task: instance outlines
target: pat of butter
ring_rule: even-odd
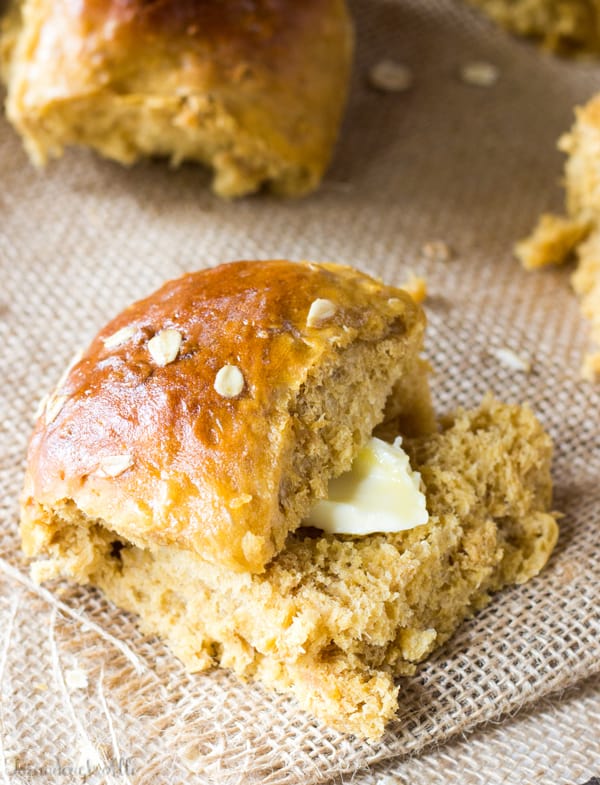
[[[397,438],[392,445],[373,436],[357,455],[349,471],[329,482],[328,498],[316,502],[305,523],[332,534],[364,535],[379,532],[396,532],[413,528],[427,523],[429,517],[426,507],[426,499],[420,488],[420,473],[411,470],[408,456],[401,447],[401,437]]]

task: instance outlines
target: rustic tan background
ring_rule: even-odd
[[[513,241],[528,231],[540,210],[560,208],[560,160],[554,141],[571,123],[572,107],[600,88],[600,64],[559,61],[510,38],[452,0],[352,0],[358,35],[358,53],[351,99],[336,158],[320,192],[301,202],[281,202],[263,196],[228,205],[209,195],[206,174],[192,165],[173,172],[157,162],[127,170],[79,150],[39,174],[30,167],[9,125],[0,121],[0,782],[79,783],[83,777],[63,767],[129,761],[120,772],[92,774],[86,782],[309,785],[331,781],[371,785],[397,783],[578,783],[600,772],[600,686],[599,547],[600,499],[599,389],[578,379],[587,336],[564,270],[525,274],[510,255]],[[565,513],[559,544],[546,573],[529,585],[503,593],[491,607],[467,625],[402,688],[399,718],[380,744],[363,743],[331,731],[298,710],[293,701],[238,682],[226,672],[189,676],[161,643],[138,633],[133,619],[113,608],[96,591],[60,585],[35,591],[18,552],[17,501],[26,442],[36,401],[58,378],[69,357],[126,303],[149,293],[167,277],[225,260],[276,256],[334,260],[354,264],[400,284],[410,269],[427,277],[430,292],[428,352],[436,367],[435,396],[440,409],[477,402],[488,388],[509,401],[529,401],[556,439],[556,506]],[[408,93],[377,94],[365,84],[369,67],[383,57],[394,57],[413,68],[416,83]],[[499,82],[486,89],[461,82],[460,66],[479,58],[499,68]],[[531,374],[509,370],[494,357],[497,348],[508,348],[533,360]],[[421,249],[432,240],[443,240],[455,251],[451,260],[430,259]]]

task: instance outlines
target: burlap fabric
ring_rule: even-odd
[[[479,785],[582,785],[600,773],[600,678],[597,674],[557,700],[556,696],[539,701],[533,711],[526,710],[500,724],[489,725],[441,747],[407,759],[399,759],[377,764],[370,769],[339,780],[346,785],[444,785],[456,782]]]
[[[0,708],[0,776],[7,782],[77,782],[82,774],[67,767],[100,767],[89,782],[309,784],[344,779],[368,764],[375,768],[353,780],[370,785],[389,775],[394,781],[435,782],[441,754],[429,752],[420,760],[383,766],[377,761],[409,754],[540,700],[600,670],[600,621],[598,607],[600,494],[599,389],[578,379],[587,334],[564,270],[526,275],[512,259],[511,244],[528,230],[541,210],[560,208],[558,135],[570,125],[573,105],[586,99],[600,83],[600,66],[554,60],[492,28],[472,12],[448,0],[354,0],[359,50],[349,110],[334,163],[319,193],[301,202],[283,202],[263,196],[228,205],[209,195],[206,175],[193,165],[173,172],[157,162],[127,170],[83,152],[72,152],[42,175],[31,169],[10,127],[0,121],[0,409],[1,415]],[[504,592],[402,686],[398,719],[379,744],[364,743],[331,731],[300,710],[291,698],[275,696],[252,684],[243,685],[225,671],[189,676],[161,642],[141,636],[132,618],[108,604],[97,591],[62,585],[36,591],[20,558],[16,509],[26,442],[37,400],[56,382],[65,363],[110,316],[172,275],[225,260],[274,256],[335,260],[358,265],[398,284],[413,270],[428,279],[428,353],[436,369],[434,388],[438,409],[475,404],[488,388],[507,401],[530,401],[556,441],[556,507],[565,513],[555,554],[544,574],[526,586]],[[461,782],[529,782],[510,759],[482,781],[482,741],[478,734],[442,753],[464,771]],[[369,65],[391,55],[414,68],[415,87],[402,95],[376,93],[365,83]],[[545,730],[553,724],[543,710],[494,731],[508,736],[487,736],[490,755],[535,738],[560,743]],[[597,679],[580,699],[567,704],[565,721],[598,759]],[[465,84],[458,75],[461,65],[478,58],[496,64],[499,81],[488,89]],[[518,372],[499,361],[495,350],[507,348],[532,359],[531,373]],[[444,240],[455,252],[448,261],[422,251],[433,240]]]

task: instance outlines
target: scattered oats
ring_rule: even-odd
[[[88,678],[86,673],[82,669],[76,668],[65,671],[65,684],[72,689],[85,689],[88,685]]]
[[[56,418],[62,409],[68,398],[68,396],[53,394],[47,401],[45,412],[45,421],[46,425],[50,425]]]
[[[45,421],[46,425],[51,424],[56,418],[60,412],[69,396],[58,394],[63,387],[71,370],[82,359],[83,351],[77,352],[63,372],[55,388],[53,393],[45,395],[39,402],[34,413],[34,418],[37,420],[45,411]]]
[[[426,299],[427,293],[427,283],[425,278],[418,276],[413,272],[411,271],[408,278],[404,283],[400,285],[400,288],[407,292],[416,303],[420,304]]]
[[[512,350],[506,347],[502,347],[492,350],[491,354],[505,367],[511,370],[527,373],[531,372],[531,359],[526,355],[519,355]]]
[[[205,773],[206,764],[205,761],[206,760],[205,755],[201,752],[198,743],[192,742],[185,749],[178,748],[178,758],[189,772],[194,773]],[[221,745],[223,742],[218,741],[215,743]],[[221,752],[225,753],[224,748]]]
[[[20,757],[18,753],[7,750],[4,753],[4,761],[7,774],[11,775],[16,773],[19,768],[20,762]]]
[[[83,355],[83,351],[79,350],[72,358],[63,371],[56,385],[52,394],[52,397],[59,397],[61,391],[65,385],[69,375],[74,366],[79,362]]]
[[[369,73],[369,81],[372,87],[378,90],[386,92],[403,92],[409,89],[413,83],[413,74],[410,68],[405,65],[389,59],[384,59],[372,67]]]
[[[460,75],[463,82],[470,85],[485,88],[493,86],[497,81],[499,77],[499,69],[491,63],[483,61],[472,61],[463,65],[460,70]]]
[[[421,248],[421,252],[424,257],[432,261],[441,262],[445,262],[450,260],[452,256],[452,251],[448,245],[448,244],[440,240],[433,240],[425,243]]]
[[[327,299],[317,298],[319,299],[314,300],[310,307],[306,322],[307,327],[316,327],[322,322],[329,319],[335,315],[337,308],[333,302]]]
[[[118,454],[101,457],[97,470],[93,474],[98,477],[107,478],[113,478],[120,475],[133,466],[133,460],[131,456],[127,454]]]
[[[177,330],[171,329],[165,329],[157,333],[153,338],[148,341],[148,349],[152,357],[156,364],[162,367],[172,362],[176,359],[180,349],[182,340],[182,336]]]
[[[233,398],[239,395],[243,390],[245,382],[244,377],[240,369],[232,365],[225,365],[220,369],[216,375],[214,383],[214,388],[218,394],[226,398]]]
[[[40,400],[37,405],[34,414],[34,419],[36,420],[40,418],[44,412],[46,408],[49,399],[49,395],[45,394]]]
[[[232,509],[236,509],[240,507],[244,506],[252,501],[253,496],[249,494],[241,494],[241,495],[233,498],[228,506]]]
[[[83,356],[83,350],[79,350],[74,354],[58,381],[56,386],[55,391],[56,392],[60,391],[65,384],[70,373],[75,366],[79,363]]]
[[[111,335],[103,339],[104,347],[109,350],[122,345],[130,340],[134,335],[137,329],[132,325],[127,325],[117,331]]]

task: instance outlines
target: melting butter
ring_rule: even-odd
[[[413,528],[427,523],[429,518],[424,494],[420,490],[421,478],[419,473],[411,469],[408,456],[402,448],[400,436],[391,444],[373,436],[357,455],[349,471],[330,481],[327,499],[316,502],[305,524],[333,534],[364,535],[379,532],[396,532]]]

